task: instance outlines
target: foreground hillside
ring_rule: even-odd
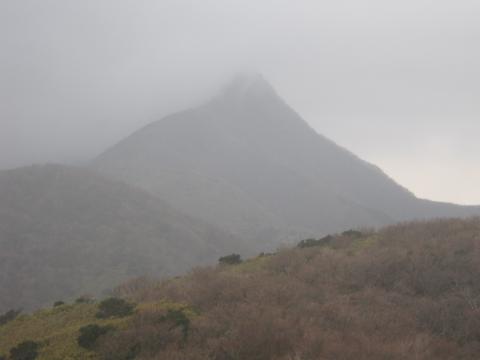
[[[221,253],[239,248],[240,244],[231,236],[222,231],[180,213],[164,202],[130,186],[106,179],[85,169],[53,165],[35,166],[0,172],[0,312],[12,308],[22,308],[27,310],[59,300],[71,299],[84,293],[97,295],[130,278],[142,275],[169,275],[188,270],[194,264],[215,261]]]
[[[134,280],[119,287],[115,294],[137,304],[135,312],[121,319],[113,317],[108,320],[115,322],[105,334],[97,337],[87,356],[100,359],[249,359],[356,359],[478,359],[480,346],[480,219],[449,220],[402,224],[386,228],[378,232],[351,231],[332,237],[303,241],[295,248],[281,250],[274,254],[265,254],[240,263],[233,257],[227,258],[220,266],[194,269],[188,276],[162,281]],[[0,354],[7,355],[10,348],[23,341],[29,340],[38,341],[40,359],[84,358],[74,340],[80,326],[97,320],[89,314],[80,324],[77,319],[87,308],[93,314],[99,304],[76,304],[21,317],[0,327]],[[56,320],[62,311],[73,314],[62,322]],[[44,323],[45,332],[40,333],[31,329]],[[67,347],[61,358],[50,355]],[[69,334],[56,335],[69,328]]]

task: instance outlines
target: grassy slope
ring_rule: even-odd
[[[127,329],[133,316],[121,318],[97,319],[95,315],[98,309],[98,304],[68,304],[38,311],[32,314],[22,314],[14,320],[0,327],[0,355],[7,355],[10,349],[23,341],[32,340],[40,344],[39,360],[49,360],[100,359],[98,354],[78,346],[77,341],[80,328],[89,324],[108,325],[113,326],[116,330]],[[159,302],[146,302],[138,305],[135,314],[154,311],[175,310],[182,310],[191,318],[195,318],[196,313],[183,304],[161,301]]]
[[[13,321],[5,325],[0,327],[0,354],[7,355],[10,349],[19,343],[28,340],[32,340],[41,344],[40,356],[39,359],[51,360],[72,359],[97,359],[95,353],[86,350],[78,346],[76,342],[78,335],[78,330],[82,327],[89,324],[94,323],[101,325],[105,325],[109,324],[117,327],[126,325],[127,318],[121,319],[114,319],[100,320],[95,318],[95,314],[97,310],[97,305],[93,304],[77,304],[73,305],[64,305],[49,309],[40,310],[30,315],[22,315]]]

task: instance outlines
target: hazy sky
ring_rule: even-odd
[[[480,2],[476,0],[309,0],[237,0],[0,0],[0,168],[50,161],[84,161],[139,127],[170,112],[199,103],[211,96],[228,77],[239,71],[252,70],[263,73],[279,92],[316,130],[384,169],[389,175],[421,197],[465,203],[480,203]]]

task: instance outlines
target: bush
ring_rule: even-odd
[[[5,324],[9,322],[14,320],[21,312],[21,310],[12,310],[14,309],[10,310],[1,315],[0,316],[0,326]]]
[[[111,297],[102,301],[99,305],[99,310],[96,315],[97,318],[102,318],[102,319],[106,318],[115,317],[124,317],[132,314],[135,306],[134,304],[129,303],[123,299]]]
[[[224,256],[219,258],[219,264],[226,265],[231,265],[240,264],[242,261],[241,256],[238,254],[229,254],[231,255]]]
[[[78,345],[84,348],[88,349],[92,349],[95,345],[98,338],[106,333],[113,328],[109,326],[100,326],[96,324],[90,324],[79,329],[80,334],[77,340]]]
[[[19,344],[15,347],[10,350],[10,359],[13,360],[33,360],[37,358],[39,345],[36,342],[28,340],[30,341],[25,341]]]
[[[328,235],[318,240],[312,238],[303,240],[298,243],[296,247],[302,248],[306,248],[318,246],[327,246],[331,244],[333,239],[334,239],[332,235]]]
[[[186,340],[187,339],[190,326],[190,320],[185,313],[181,310],[175,310],[169,309],[166,315],[161,319],[164,320],[173,322],[174,326],[176,327],[180,327],[183,335],[184,340]]]
[[[53,307],[57,307],[60,306],[65,305],[65,302],[61,301],[56,301],[53,305]]]

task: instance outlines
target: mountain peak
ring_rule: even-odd
[[[269,83],[261,74],[252,72],[254,73],[242,73],[238,74],[223,88],[222,95],[227,97],[231,97],[236,99],[249,98],[263,98],[275,96],[276,97],[277,95],[273,87]]]

